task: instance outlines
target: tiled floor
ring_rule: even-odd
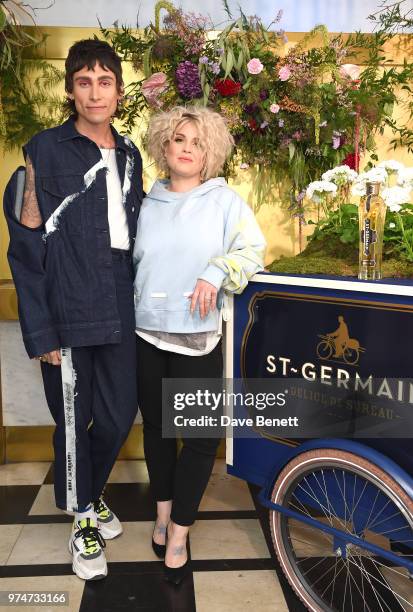
[[[85,583],[72,574],[70,557],[67,546],[72,519],[55,508],[53,490],[53,469],[48,463],[31,463],[0,466],[0,591],[22,590],[63,590],[69,592],[69,607],[0,607],[0,610],[91,612],[170,612],[288,612],[303,612],[304,608],[289,588],[274,558],[268,529],[266,511],[255,503],[256,490],[244,482],[227,474],[224,460],[218,460],[200,508],[199,519],[190,531],[190,548],[193,571],[177,589],[163,580],[162,563],[155,557],[150,546],[155,506],[149,490],[147,470],[143,461],[119,461],[114,467],[107,486],[105,498],[124,524],[124,533],[120,538],[107,542],[106,552],[110,575],[103,581]]]

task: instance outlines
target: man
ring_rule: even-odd
[[[334,339],[335,351],[334,357],[341,357],[344,353],[344,351],[350,339],[349,334],[348,327],[344,320],[343,315],[338,316],[339,325],[337,329],[333,332],[332,332],[327,335]]]
[[[122,532],[121,524],[102,499],[102,491],[121,447],[132,425],[137,411],[136,388],[134,299],[131,253],[142,194],[142,162],[138,149],[126,138],[121,137],[110,124],[123,95],[121,60],[107,43],[95,40],[84,40],[72,45],[66,61],[65,85],[71,117],[62,125],[37,134],[24,148],[26,164],[26,181],[20,220],[12,205],[16,188],[15,181],[11,180],[5,193],[5,210],[10,232],[9,260],[18,294],[20,319],[24,342],[29,356],[40,360],[47,401],[56,425],[54,439],[55,461],[55,494],[57,507],[75,514],[69,548],[73,556],[73,570],[81,579],[99,579],[108,574],[103,540],[115,537]]]

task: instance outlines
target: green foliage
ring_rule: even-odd
[[[29,56],[35,56],[40,46],[44,43],[45,37],[35,29],[33,34],[18,24],[15,17],[14,10],[22,11],[31,17],[28,11],[29,5],[18,2],[8,2],[8,19],[0,29],[0,141],[6,150],[20,147],[39,131],[57,124],[61,117],[61,99],[53,93],[53,88],[63,79],[63,72],[44,60],[40,59],[25,59]],[[4,4],[0,2],[0,18],[4,13]]]
[[[384,235],[384,243],[383,250],[385,254],[412,262],[413,262],[413,204],[404,204],[399,212],[395,212],[387,211]]]
[[[359,229],[358,208],[355,204],[346,203],[340,205],[337,209],[329,210],[324,218],[316,223],[311,221],[307,223],[315,225],[314,232],[308,239],[311,246],[308,252],[313,253],[318,244],[323,245],[324,252],[327,245],[331,245],[333,249],[332,257],[336,255],[339,243],[350,247],[353,253],[358,254]],[[404,204],[397,213],[387,209],[383,239],[383,259],[393,259],[413,263],[413,204]]]
[[[323,240],[327,238],[333,243],[339,242],[350,245],[358,246],[358,206],[348,203],[339,206],[338,209],[329,211],[326,217],[315,224],[311,221],[307,223],[314,224],[315,228],[310,240]]]

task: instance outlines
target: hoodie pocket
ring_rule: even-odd
[[[168,299],[168,294],[165,292],[150,292],[148,298],[149,296],[149,303],[151,308],[155,310],[163,310],[167,309]]]

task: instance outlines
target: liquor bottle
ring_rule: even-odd
[[[366,195],[361,198],[359,209],[359,271],[358,278],[365,280],[377,280],[382,278],[381,263],[382,265],[382,255],[383,237],[386,209],[386,204],[379,194],[380,188],[380,182],[367,182],[366,187]]]

